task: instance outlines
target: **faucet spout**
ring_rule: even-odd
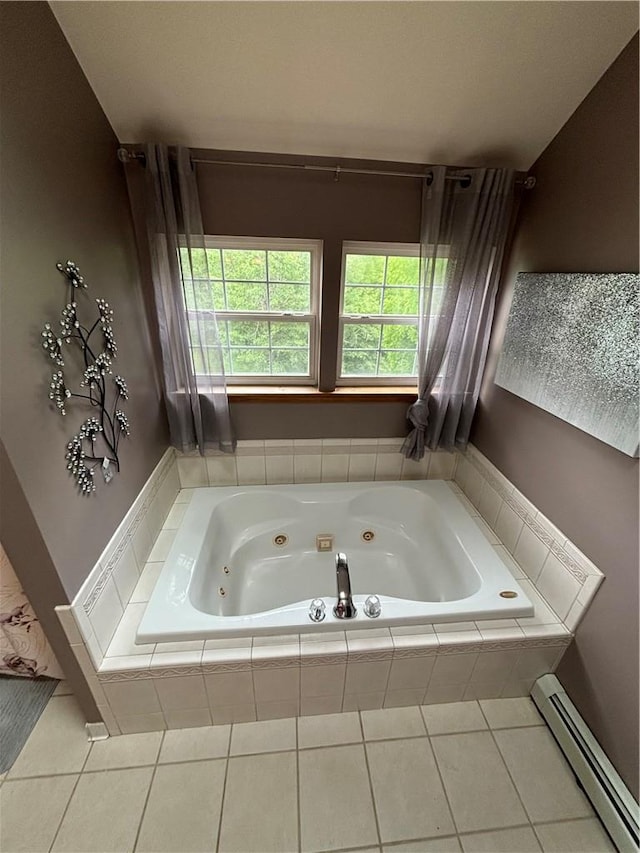
[[[333,611],[334,615],[338,618],[343,619],[355,618],[356,610],[352,600],[350,578],[347,558],[344,553],[336,553],[336,568],[337,590],[338,599]]]

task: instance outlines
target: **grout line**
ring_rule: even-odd
[[[363,750],[372,804],[373,809],[379,848],[382,849],[382,841],[376,802],[371,773],[365,739],[364,736],[364,727],[362,719],[362,715],[360,711],[358,711],[358,715],[362,737]]]
[[[220,804],[220,813],[218,822],[215,849],[215,853],[218,853],[220,845],[221,833],[223,820],[227,780],[230,761],[230,755],[232,732],[234,723],[229,726],[229,735],[225,760],[225,769]]]
[[[142,810],[140,816],[132,850],[136,851],[142,825],[145,815],[152,788],[154,784],[156,774],[158,767],[157,760],[155,765],[154,764],[149,785]]]
[[[295,755],[296,765],[296,785],[297,807],[297,823],[298,843],[297,848],[299,852],[302,851],[301,815],[300,776],[299,743],[298,719],[297,717],[295,723],[296,745],[296,751]]]
[[[489,733],[501,760],[505,768],[509,778],[515,790],[524,812],[528,819],[530,825],[533,825],[530,814],[522,798],[521,794],[514,778],[513,777],[505,759],[501,751],[498,743],[494,735],[494,731],[489,728]],[[538,726],[528,728],[541,728]]]
[[[52,839],[51,844],[49,849],[52,850],[54,846],[67,813],[72,800],[74,796],[88,760],[88,759],[93,747],[93,743],[91,743],[84,760],[81,768],[77,775],[77,778],[62,814],[55,833]],[[72,774],[63,774],[67,776]]]
[[[429,747],[440,783],[444,795],[455,832],[457,838],[459,835],[459,830],[454,811],[451,804],[438,761],[436,753],[431,743],[431,738],[429,735]],[[425,726],[428,729],[426,725],[426,720],[424,720]]]

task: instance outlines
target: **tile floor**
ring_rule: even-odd
[[[256,851],[344,851],[408,853],[568,851],[601,853],[614,850],[530,699],[503,699],[357,712],[128,735],[89,744],[75,700],[61,687],[51,700],[15,764],[0,784],[0,851],[50,851],[172,851]]]

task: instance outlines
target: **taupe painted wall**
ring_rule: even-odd
[[[556,272],[629,272],[638,271],[638,39],[636,35],[531,169],[539,181],[534,191],[526,196],[494,326],[490,358],[471,440],[505,475],[600,567],[607,576],[557,674],[628,785],[638,793],[638,462],[492,383],[505,326],[515,274],[519,271]]]
[[[14,545],[6,550],[44,624],[45,612],[40,608],[60,604],[75,594],[168,444],[166,423],[157,388],[143,304],[125,181],[115,155],[117,140],[47,3],[1,2],[0,9],[2,103],[1,220],[2,246],[0,434],[24,497],[24,515],[14,514]],[[126,407],[132,430],[131,438],[121,442],[122,473],[91,498],[81,498],[66,471],[65,447],[88,411],[72,401],[64,418],[51,410],[47,396],[51,367],[41,349],[40,329],[46,320],[56,323],[66,300],[66,287],[54,263],[70,258],[77,262],[90,286],[85,303],[93,316],[96,296],[107,298],[114,309],[118,351],[117,368],[128,381],[131,398]],[[29,560],[29,536],[39,529],[50,561]],[[52,593],[39,608],[34,590],[39,584]]]

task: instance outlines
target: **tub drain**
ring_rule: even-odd
[[[274,536],[273,540],[273,544],[277,546],[281,547],[287,544],[288,540],[288,536],[282,533]]]
[[[369,542],[373,540],[375,536],[374,532],[370,530],[365,530],[361,535],[362,540],[366,542]]]
[[[510,599],[514,598],[518,596],[518,593],[514,591],[510,590],[504,590],[499,593],[500,597],[507,598],[505,599]]]

